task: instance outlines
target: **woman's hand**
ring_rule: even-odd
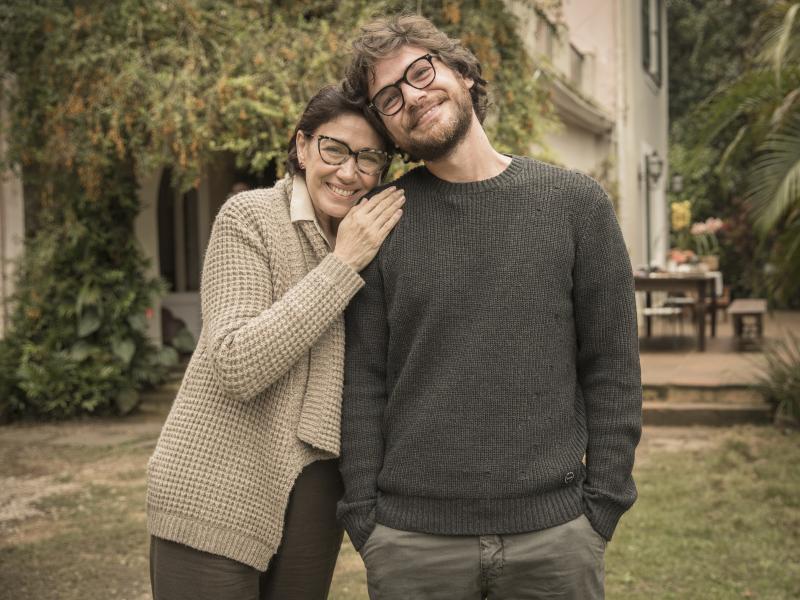
[[[361,204],[354,206],[339,224],[334,253],[338,258],[359,272],[373,259],[384,240],[399,220],[402,214],[401,206],[405,203],[404,191],[390,186]]]

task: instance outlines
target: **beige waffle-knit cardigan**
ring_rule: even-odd
[[[148,467],[148,529],[152,535],[239,561],[265,571],[281,540],[285,510],[293,484],[304,466],[316,460],[338,457],[340,445],[340,421],[344,350],[343,309],[364,283],[358,274],[332,254],[313,221],[290,221],[291,179],[285,178],[271,188],[242,193],[227,201],[216,218],[205,259],[201,290],[203,330]]]

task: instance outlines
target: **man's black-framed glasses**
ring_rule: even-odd
[[[385,116],[391,116],[398,113],[404,107],[404,97],[399,84],[405,83],[417,89],[423,89],[432,83],[437,75],[432,61],[433,55],[427,54],[414,60],[405,70],[402,77],[395,82],[382,88],[373,96],[370,106]]]
[[[365,174],[372,175],[379,174],[386,166],[390,159],[389,154],[381,150],[368,148],[352,151],[346,143],[333,137],[317,134],[308,134],[308,137],[317,137],[319,154],[324,162],[333,166],[341,165],[347,162],[351,156],[355,158],[357,169]]]

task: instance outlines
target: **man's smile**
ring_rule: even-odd
[[[423,107],[416,109],[412,114],[410,130],[422,125],[426,124],[437,116],[440,111],[440,107],[446,99],[445,98],[434,101]]]

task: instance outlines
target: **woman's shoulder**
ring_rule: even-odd
[[[217,216],[217,220],[233,219],[245,224],[249,223],[253,224],[281,220],[284,211],[288,219],[288,205],[291,194],[291,179],[283,178],[270,188],[259,188],[240,192],[227,199],[221,208]]]

